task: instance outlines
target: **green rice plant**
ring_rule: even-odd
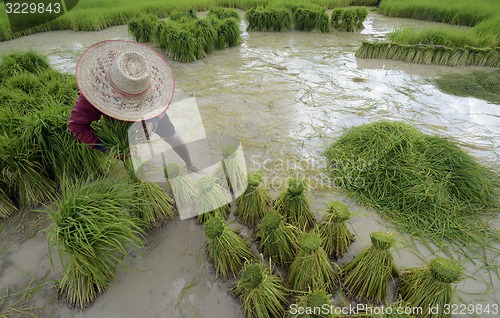
[[[129,130],[132,124],[131,122],[123,121],[119,120],[106,116],[105,115],[94,127],[94,128],[101,141],[104,146],[112,152],[122,155],[128,155],[130,151],[129,138]]]
[[[332,313],[333,303],[333,296],[323,289],[316,290],[309,290],[308,292],[298,296],[294,299],[293,304],[296,304],[296,308],[303,308],[302,313],[297,310],[297,313],[293,314],[291,309],[288,312],[288,318],[330,318],[339,317]],[[328,312],[325,312],[324,308],[328,308]]]
[[[391,278],[398,275],[398,271],[393,258],[389,250],[394,243],[394,239],[391,234],[380,232],[374,232],[370,234],[372,246],[366,249],[359,254],[351,261],[345,264],[341,267],[341,271],[344,278],[344,285],[349,295],[357,300],[375,303],[383,302],[386,296],[387,284]]]
[[[205,221],[204,230],[206,237],[205,248],[207,257],[214,262],[216,278],[221,277],[226,280],[231,276],[235,277],[241,269],[246,261],[254,260],[254,257],[249,248],[241,236],[232,229],[228,227],[220,217],[215,216]]]
[[[355,32],[359,30],[364,28],[363,22],[368,14],[368,10],[365,8],[341,8],[337,9],[334,9],[331,16],[332,26],[340,31]]]
[[[297,9],[294,13],[294,23],[296,30],[307,31],[328,32],[330,25],[330,21],[328,16],[324,9],[320,7],[316,8],[301,8]]]
[[[377,209],[381,214],[413,235],[438,244],[445,250],[451,241],[467,244],[482,242],[493,234],[485,222],[480,219],[488,214],[488,209],[497,207],[498,201],[498,176],[493,172],[479,163],[470,155],[465,152],[452,141],[442,137],[426,135],[411,125],[395,121],[379,121],[349,129],[335,142],[330,145],[323,154],[327,157],[329,173],[333,177],[350,176],[352,181],[361,176],[364,182],[362,187],[353,182],[344,182],[341,186],[348,191],[362,203]]]
[[[182,62],[191,62],[197,59],[196,55],[196,51],[199,46],[196,38],[191,31],[188,24],[183,24],[172,21],[168,21],[167,20],[161,36],[165,36],[166,49],[168,56],[174,60]]]
[[[6,189],[6,185],[2,184],[1,183],[0,192],[0,219],[4,219],[8,217],[17,210],[16,206],[15,205],[7,194],[3,191],[4,185]]]
[[[486,100],[493,103],[500,104],[500,70],[496,70],[490,72],[478,71],[470,73],[462,74],[458,76],[455,74],[445,74],[440,76],[436,81],[437,87],[441,90],[447,93],[459,96],[471,96],[477,98]]]
[[[285,310],[284,306],[287,302],[287,292],[280,277],[273,275],[271,263],[268,269],[262,263],[252,262],[246,262],[242,270],[241,277],[234,285],[232,290],[234,295],[240,299],[243,304],[243,309],[247,318],[266,318],[271,317],[276,318],[280,318],[284,316]]]
[[[187,22],[191,20],[196,20],[198,19],[196,10],[193,8],[188,9],[190,10],[184,10],[186,11],[180,10],[175,10],[170,14],[169,19],[174,21],[181,22]]]
[[[318,224],[318,229],[323,239],[323,243],[322,245],[325,251],[330,257],[339,258],[346,253],[349,246],[354,240],[354,234],[350,232],[345,222],[350,219],[351,214],[348,208],[344,203],[336,201],[331,201],[328,205],[327,213]]]
[[[280,213],[285,217],[287,222],[296,226],[303,230],[307,230],[311,228],[316,224],[316,220],[304,191],[305,191],[307,186],[304,180],[290,178],[288,181],[288,187],[281,192],[275,201],[274,206],[275,210]]]
[[[204,223],[213,216],[217,216],[223,219],[227,218],[229,214],[229,208],[227,204],[227,197],[228,191],[216,183],[216,181],[213,177],[205,176],[198,180],[197,187],[198,196],[196,202],[196,211],[198,215],[198,223]]]
[[[50,69],[50,66],[46,57],[41,55],[33,50],[31,50],[24,52],[15,52],[7,54],[1,56],[0,73],[0,82],[3,82],[4,80],[9,78],[17,73],[22,73],[26,72],[34,74],[37,74],[43,71]]]
[[[168,180],[171,189],[178,209],[185,209],[191,206],[195,201],[198,195],[195,186],[195,182],[187,172],[186,170],[179,165],[175,163],[169,163],[165,168],[165,176]]]
[[[207,19],[201,19],[195,21],[191,27],[191,31],[197,40],[198,46],[196,53],[196,57],[199,59],[204,58],[213,51],[217,35],[213,26]]]
[[[219,49],[223,49],[227,47],[231,47],[239,45],[241,41],[241,32],[239,24],[239,20],[234,18],[230,18],[222,20],[210,18],[214,26],[215,30],[217,34],[217,38],[215,42],[215,48]]]
[[[258,247],[265,257],[269,257],[275,263],[280,266],[288,267],[293,261],[299,249],[298,236],[303,232],[298,228],[290,224],[285,223],[281,214],[275,211],[271,211],[264,216],[261,223],[257,227],[256,235],[259,241]]]
[[[237,155],[238,148],[229,146],[222,149],[222,155],[223,159],[214,171],[214,175],[218,183],[222,186],[229,185],[233,193],[237,194],[244,190],[247,186],[247,178],[246,167],[243,167],[244,161],[239,159]]]
[[[98,179],[91,182],[81,181],[73,184],[63,181],[61,191],[61,197],[49,212],[54,225],[48,234],[49,246],[53,244],[57,247],[63,272],[58,285],[59,293],[65,297],[69,303],[79,308],[83,308],[93,301],[98,293],[103,293],[114,276],[117,267],[122,261],[122,257],[128,254],[127,248],[139,248],[143,246],[142,232],[138,226],[137,220],[127,211],[136,207],[132,194],[133,190],[128,183],[110,179]]]
[[[288,273],[288,282],[293,290],[303,291],[324,289],[331,293],[339,283],[339,277],[338,266],[330,261],[327,254],[321,246],[322,242],[321,236],[317,230],[300,235],[299,242],[300,248],[298,253],[290,267]]]
[[[248,173],[248,186],[244,193],[237,199],[237,206],[235,213],[236,218],[243,224],[252,228],[256,226],[266,214],[271,204],[271,200],[263,183],[262,176],[259,172]]]
[[[141,15],[129,21],[128,26],[128,30],[129,34],[133,37],[135,41],[140,42],[150,42],[152,39],[153,30],[158,22],[158,17],[154,15]]]
[[[263,7],[261,6],[254,9],[247,10],[245,17],[249,24],[247,30],[258,31],[276,31],[280,32],[284,31],[288,31],[292,29],[293,21],[293,16],[291,10],[287,8],[278,6],[271,6]]]
[[[208,17],[215,17],[216,19],[225,20],[223,19],[233,18],[239,20],[240,20],[240,17],[238,13],[235,9],[227,9],[220,7],[213,7],[209,10]]]
[[[451,285],[461,280],[462,272],[462,267],[457,264],[454,260],[440,257],[430,260],[428,268],[415,268],[407,269],[403,274],[399,285],[399,289],[402,299],[412,306],[424,308],[432,308],[437,307],[442,309],[452,304],[455,287]],[[452,317],[451,311],[440,310],[434,314],[424,310],[420,317]]]
[[[147,227],[155,227],[166,223],[173,215],[173,200],[167,192],[166,192],[156,183],[139,180],[133,183],[134,191],[134,197],[137,201],[137,208],[135,211],[137,216],[143,223]]]

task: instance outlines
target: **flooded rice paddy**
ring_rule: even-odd
[[[312,187],[310,199],[318,218],[328,200],[335,199],[345,202],[355,214],[351,223],[357,239],[341,262],[352,259],[362,247],[370,246],[369,233],[373,231],[396,231],[391,225],[381,220],[377,214],[358,205],[337,189],[331,187],[318,171],[323,167],[321,153],[345,128],[382,119],[406,120],[426,132],[454,138],[480,161],[499,171],[500,107],[478,99],[452,96],[438,90],[433,81],[439,74],[464,72],[479,69],[421,65],[385,60],[359,60],[353,56],[361,41],[382,38],[392,29],[402,25],[420,27],[438,24],[413,20],[390,18],[371,13],[362,32],[354,34],[335,32],[323,34],[303,32],[267,33],[255,32],[243,33],[243,43],[238,47],[214,52],[205,59],[187,64],[170,61],[177,83],[175,102],[195,96],[207,135],[233,135],[242,141],[249,170],[262,169],[274,197],[288,176],[297,174],[307,179]],[[202,228],[193,219],[181,221],[177,219],[158,231],[148,235],[148,243],[142,255],[132,254],[126,261],[128,270],[119,272],[109,289],[97,298],[93,305],[82,312],[69,308],[64,301],[57,299],[54,280],[59,276],[57,252],[48,249],[45,229],[50,223],[44,214],[24,212],[0,225],[0,278],[1,294],[9,293],[13,300],[20,299],[19,306],[29,300],[40,317],[244,317],[239,304],[229,293],[231,283],[213,279],[211,268],[201,249],[204,239]],[[96,32],[57,31],[32,35],[6,42],[0,42],[0,53],[33,48],[49,56],[50,63],[60,71],[74,73],[76,60],[86,47],[95,42],[107,39],[128,39],[126,26],[119,26]],[[472,260],[460,253],[454,256],[466,266],[466,278],[458,284],[456,296],[464,303],[498,304],[500,280],[495,270],[499,252],[490,251]],[[419,266],[440,252],[408,239],[407,235],[397,234],[401,243],[392,250],[398,265],[404,267]],[[53,257],[54,269],[52,269],[49,254]],[[491,225],[498,228],[498,219]]]

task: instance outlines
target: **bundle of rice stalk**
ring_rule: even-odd
[[[279,31],[277,32],[287,31],[292,28],[293,20],[292,12],[287,8],[279,6],[275,6],[267,7],[258,6],[257,8],[253,8],[247,11],[246,18],[249,24],[247,29],[257,31]]]
[[[330,24],[329,18],[324,9],[320,7],[317,8],[313,7],[304,8],[306,7],[302,7],[295,10],[294,15],[294,23],[297,30],[305,31],[309,31],[328,32]]]
[[[284,317],[285,311],[284,305],[287,301],[287,293],[281,278],[272,274],[272,269],[271,265],[266,269],[262,263],[246,262],[241,273],[241,278],[235,284],[233,288],[233,294],[241,300],[246,317],[251,318],[280,318]]]
[[[299,239],[299,251],[288,271],[288,281],[292,289],[303,291],[323,289],[331,293],[339,282],[338,266],[330,261],[327,254],[321,246],[322,240],[320,235],[316,229],[310,232],[302,234]]]
[[[247,186],[247,178],[246,167],[241,166],[244,164],[244,160],[240,160],[237,155],[238,155],[237,148],[229,146],[223,148],[222,151],[223,160],[219,164],[214,172],[214,175],[218,183],[223,186],[228,184],[232,190],[235,194],[239,193],[244,190]]]
[[[50,70],[50,65],[46,57],[41,55],[33,50],[30,50],[26,52],[16,52],[4,55],[1,56],[0,72],[3,76],[0,80],[1,81],[9,78],[13,75],[17,73],[28,72],[33,74],[37,74],[43,71]]]
[[[239,24],[239,20],[234,18],[229,18],[221,20],[213,17],[209,20],[211,20],[217,35],[215,43],[215,48],[219,49],[223,49],[227,47],[230,47],[239,45],[241,41],[241,32]]]
[[[344,276],[344,286],[346,287],[348,295],[360,301],[373,302],[380,302],[384,301],[386,294],[387,284],[392,277],[398,275],[398,271],[391,253],[389,251],[395,240],[391,234],[380,232],[373,232],[370,236],[372,242],[372,246],[364,250],[348,263],[344,264],[341,268],[342,275]]]
[[[197,39],[198,47],[195,54],[198,59],[205,58],[208,54],[212,52],[214,48],[214,45],[217,35],[213,26],[207,19],[199,19],[194,22],[191,26],[191,31],[194,37]]]
[[[165,176],[169,183],[178,209],[183,209],[187,208],[192,205],[198,195],[196,189],[194,185],[194,181],[184,168],[179,165],[175,163],[169,163],[165,168]]]
[[[338,29],[341,23],[342,17],[345,10],[344,8],[337,8],[332,11],[331,18],[331,23],[332,27]]]
[[[363,29],[364,27],[363,23],[366,18],[368,14],[368,9],[364,7],[362,8],[357,8],[355,9],[356,15],[356,29],[359,30]]]
[[[17,208],[9,197],[4,191],[3,188],[7,188],[3,186],[5,185],[4,184],[0,184],[1,185],[0,190],[0,219],[3,219],[8,217],[17,210]]]
[[[451,285],[461,280],[462,272],[462,267],[457,264],[454,260],[439,257],[431,260],[428,268],[417,268],[409,269],[403,273],[399,287],[399,291],[403,300],[407,302],[412,306],[423,308],[433,308],[437,306],[440,310],[436,314],[432,314],[428,311],[424,310],[421,317],[452,317],[452,313],[441,309],[452,304],[455,287]]]
[[[194,61],[197,59],[196,52],[199,45],[196,38],[190,29],[188,23],[180,23],[169,20],[165,24],[162,34],[165,38],[166,50],[168,56],[174,60],[185,63]]]
[[[197,181],[197,188],[198,196],[196,202],[196,210],[198,215],[197,219],[198,223],[204,223],[213,216],[217,216],[223,219],[228,218],[229,210],[227,197],[228,191],[226,190],[216,183],[214,178],[209,176],[204,176]]]
[[[121,262],[122,257],[128,254],[127,248],[139,248],[143,246],[142,232],[137,224],[137,220],[129,214],[128,210],[135,208],[132,189],[127,182],[119,182],[109,179],[100,179],[89,182],[66,183],[63,178],[61,199],[56,202],[56,208],[49,211],[54,227],[48,232],[48,241],[57,246],[59,256],[64,272],[58,285],[59,291],[72,305],[83,308],[96,298],[96,294],[104,291],[114,275],[117,267]]]
[[[194,8],[190,8],[190,9],[183,11],[175,10],[170,14],[169,19],[174,21],[181,22],[188,22],[192,20],[196,20],[198,19],[196,10]]]
[[[259,172],[253,172],[248,174],[248,186],[244,193],[237,199],[237,207],[235,211],[235,215],[240,222],[245,225],[252,228],[256,226],[258,222],[260,222],[267,212],[271,204],[271,200],[263,183],[262,176]]]
[[[132,124],[131,122],[123,121],[112,118],[106,116],[100,120],[94,127],[98,136],[103,145],[111,151],[121,155],[125,155],[129,154],[130,150],[129,145],[129,130]]]
[[[318,229],[323,239],[323,243],[322,245],[325,251],[329,256],[337,259],[347,252],[348,247],[354,240],[354,234],[350,232],[345,222],[350,219],[351,214],[347,206],[341,202],[333,201],[328,204],[327,214],[321,219],[318,225]]]
[[[174,215],[173,206],[173,200],[168,193],[161,188],[157,183],[140,180],[138,180],[133,183],[134,191],[134,197],[137,201],[137,208],[135,211],[137,216],[147,228],[156,227],[166,223]]]
[[[288,267],[293,261],[299,249],[298,236],[302,233],[300,229],[290,224],[285,223],[281,214],[275,211],[272,211],[266,214],[257,228],[256,235],[259,240],[258,247],[265,257],[270,257],[276,265]]]
[[[290,178],[288,181],[288,187],[280,193],[275,202],[274,206],[275,210],[283,215],[286,219],[286,221],[298,227],[303,230],[307,230],[315,226],[316,220],[306,196],[304,192],[307,186],[304,180]]]
[[[297,306],[294,308],[299,308],[302,310],[292,310],[296,313],[294,313],[289,309],[287,318],[329,318],[340,317],[334,314],[335,311],[333,303],[333,296],[325,291],[324,289],[319,289],[317,290],[311,290],[304,294],[296,297],[293,303]]]
[[[232,229],[228,227],[220,217],[215,216],[205,221],[204,230],[206,237],[205,248],[207,256],[210,260],[214,262],[215,270],[215,277],[222,277],[223,279],[227,279],[231,276],[235,277],[242,267],[245,262],[254,259],[254,257],[249,248],[241,236]]]
[[[128,30],[129,34],[133,37],[135,41],[140,42],[150,42],[152,39],[152,35],[155,27],[158,22],[158,17],[155,15],[147,15],[143,14],[129,21],[128,26]]]
[[[240,20],[240,16],[236,10],[231,8],[229,9],[224,8],[220,7],[214,7],[209,10],[208,17],[214,17],[221,20],[229,18],[233,18],[239,20]]]

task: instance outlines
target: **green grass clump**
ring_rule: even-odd
[[[298,253],[290,267],[288,273],[288,281],[292,289],[302,291],[324,289],[329,292],[332,292],[339,282],[339,275],[338,270],[334,269],[334,265],[339,268],[329,260],[328,256],[322,247],[322,239],[319,233],[315,230],[302,234],[299,241],[300,248]]]
[[[349,176],[352,181],[362,176],[363,184],[345,182],[341,185],[363,203],[375,208],[384,216],[400,225],[403,229],[415,236],[429,240],[439,244],[444,248],[451,241],[463,243],[480,242],[494,234],[481,218],[488,215],[488,209],[498,206],[498,177],[451,141],[445,138],[423,134],[411,125],[402,122],[380,121],[349,129],[335,142],[328,147],[324,153],[328,161],[330,174],[334,179]],[[359,162],[361,166],[352,165]]]
[[[271,200],[262,181],[262,176],[259,172],[248,173],[248,186],[244,193],[237,199],[237,206],[235,213],[236,218],[243,224],[252,228],[256,226],[266,214],[271,204]]]
[[[231,276],[235,277],[241,269],[246,261],[254,259],[254,257],[249,248],[241,236],[232,229],[228,228],[222,219],[216,216],[214,216],[207,220],[204,226],[204,230],[206,237],[205,247],[207,256],[210,260],[214,262],[215,270],[215,276],[227,279]]]
[[[58,291],[71,304],[82,309],[90,304],[98,294],[104,292],[114,276],[122,257],[128,254],[127,247],[140,248],[143,243],[137,221],[128,211],[134,208],[134,201],[132,197],[132,189],[127,182],[119,182],[109,179],[99,179],[91,182],[63,183],[61,199],[56,202],[56,208],[49,211],[54,226],[49,233],[48,240],[57,246],[63,271],[58,284]]]
[[[412,306],[424,308],[432,308],[436,306],[442,308],[453,303],[453,298],[455,287],[451,285],[461,280],[462,272],[462,267],[457,264],[454,260],[439,257],[431,260],[428,268],[413,268],[409,269],[402,275],[401,282],[399,286],[399,291],[403,300]],[[432,314],[425,310],[420,317],[452,317],[451,313],[444,310],[439,310],[437,314]]]
[[[227,218],[229,214],[229,209],[227,200],[228,191],[220,186],[213,177],[206,176],[199,179],[197,183],[197,190],[198,196],[196,200],[196,211],[198,216],[197,221],[200,223],[204,223],[213,216],[217,216],[223,219]]]
[[[143,15],[131,20],[128,24],[128,31],[135,41],[140,42],[148,42],[152,41],[152,37],[153,31],[155,27],[158,22],[158,17],[154,15]]]
[[[276,265],[288,267],[293,261],[299,249],[298,237],[301,232],[301,230],[294,226],[284,222],[281,214],[275,211],[272,211],[265,215],[260,224],[258,225],[256,235],[259,240],[258,247],[265,257],[270,257]]]
[[[375,303],[384,301],[386,294],[387,284],[391,278],[398,275],[398,271],[391,253],[389,252],[389,248],[394,244],[394,238],[390,234],[379,232],[374,232],[370,234],[372,246],[358,254],[353,260],[341,267],[341,271],[344,278],[344,284],[349,295],[357,300]]]
[[[258,31],[279,31],[277,32],[287,31],[291,30],[293,25],[293,19],[292,12],[288,8],[275,6],[271,6],[269,7],[258,7],[247,11],[245,16],[248,21],[248,26],[247,30]]]
[[[272,274],[272,268],[265,268],[262,263],[246,262],[242,271],[241,277],[235,284],[233,288],[233,292],[235,296],[241,299],[246,318],[280,318],[284,316],[285,311],[284,306],[287,302],[287,292],[281,279],[277,276]]]
[[[364,28],[363,22],[366,18],[368,14],[368,8],[340,8],[338,9],[334,9],[331,16],[332,26],[340,31],[355,32]]]
[[[195,201],[197,196],[198,196],[194,181],[185,169],[174,163],[169,163],[165,168],[165,176],[169,183],[178,209],[185,209],[191,206]]]
[[[327,213],[318,224],[318,229],[323,239],[323,247],[325,251],[329,256],[337,259],[347,252],[348,247],[354,240],[354,234],[347,228],[346,221],[350,219],[351,214],[347,206],[341,202],[333,201],[328,204]]]
[[[305,181],[292,178],[288,180],[288,187],[280,193],[274,204],[274,208],[285,217],[287,222],[303,230],[307,230],[311,228],[316,224],[316,220],[309,203],[305,192],[307,185]]]
[[[436,80],[437,87],[441,90],[447,93],[459,96],[472,97],[483,99],[492,103],[500,104],[500,70],[496,70],[491,72],[487,72],[479,71],[466,74],[448,74],[442,75],[438,78]]]
[[[316,8],[298,8],[294,13],[294,23],[295,29],[303,31],[307,31],[328,32],[330,25],[330,21],[328,16],[324,9],[320,7]]]

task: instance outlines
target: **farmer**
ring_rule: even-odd
[[[71,112],[68,124],[68,128],[76,138],[90,147],[108,154],[109,150],[102,144],[97,133],[91,128],[91,123],[100,119],[102,115],[125,121],[142,121],[147,131],[147,138],[153,131],[169,144],[174,150],[185,162],[188,169],[192,171],[200,170],[192,163],[189,151],[183,140],[177,133],[166,112],[174,94],[175,82],[172,72],[168,64],[158,53],[143,45],[135,42],[122,40],[108,40],[93,44],[79,58],[76,68],[76,78],[79,91],[79,96]]]

